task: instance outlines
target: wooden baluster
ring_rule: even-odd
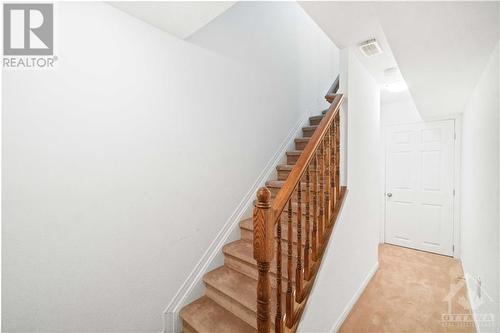
[[[304,275],[306,280],[309,281],[311,277],[310,264],[311,264],[310,251],[310,166],[308,166],[306,170],[306,185],[305,208],[306,212],[305,223],[305,236],[304,259]]]
[[[270,203],[271,193],[267,188],[263,187],[258,190],[253,215],[253,241],[254,257],[257,262],[258,273],[257,296],[257,329],[258,333],[269,333],[271,328],[271,308],[270,303],[271,289],[269,273],[270,264],[273,258],[274,246],[274,234],[273,230],[274,224]]]
[[[293,325],[294,299],[292,282],[293,274],[292,256],[293,246],[293,236],[292,213],[292,198],[288,202],[288,224],[287,226],[288,230],[288,234],[287,241],[288,239],[287,273],[287,283],[286,306],[286,326],[290,329]]]
[[[330,129],[330,134],[331,150],[330,148],[331,156],[331,164],[330,181],[331,181],[330,188],[331,190],[332,214],[334,210],[338,199],[336,193],[336,185],[337,187],[336,178],[336,139],[335,141],[336,135],[335,136],[336,130],[336,125],[335,118]]]
[[[325,220],[324,225],[326,229],[329,226],[330,222],[330,185],[330,154],[329,156],[330,148],[330,137],[328,129],[325,135],[324,142],[325,150],[324,148],[325,170],[325,209],[324,207],[325,213]]]
[[[337,173],[339,165],[338,164],[339,153],[338,148],[338,122],[337,117],[334,118],[335,130],[334,142],[335,160],[335,177],[336,189],[335,187],[337,200],[338,200],[339,196],[338,195],[338,191],[340,187],[340,180]]]
[[[277,298],[276,296],[277,304],[275,322],[275,333],[283,333],[284,331],[283,323],[282,302],[281,303],[282,295],[282,236],[281,217],[278,221],[277,230],[277,249],[276,260],[277,258],[276,265],[276,284],[277,288],[276,290]]]
[[[338,152],[338,142],[337,137],[338,133],[338,129],[337,124],[338,126],[337,118],[334,118],[335,131],[334,136],[334,144],[335,164],[334,176],[335,180],[335,195],[338,202],[338,190],[340,186],[338,175],[337,170],[338,172],[338,157],[339,159]]]
[[[295,292],[296,300],[299,304],[302,300],[302,287],[303,283],[302,264],[302,199],[302,188],[301,183],[302,179],[300,179],[297,188],[297,199],[298,203],[297,214],[297,258],[296,271],[295,276],[296,288]]]
[[[325,169],[324,160],[324,141],[322,140],[319,145],[319,166],[320,170],[319,183],[319,205],[318,236],[318,240],[321,245],[323,244],[324,220],[325,222],[324,205],[325,201],[324,190],[324,178],[325,172],[324,174]]]
[[[318,155],[316,150],[313,157],[314,161],[314,168],[315,172],[313,180],[313,217],[312,240],[312,252],[313,260],[316,261],[318,260],[318,224],[319,220],[318,207],[318,179],[319,175],[318,168]]]
[[[340,116],[338,113],[335,119],[336,119],[336,148],[335,146],[337,156],[336,165],[337,188],[337,197],[340,197],[341,190],[340,175],[340,162],[341,164],[340,155]]]

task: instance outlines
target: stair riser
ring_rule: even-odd
[[[271,193],[273,198],[276,197],[277,194],[281,188],[275,187],[268,187]],[[306,190],[305,186],[302,186],[302,194],[301,198],[303,202],[305,200]],[[297,197],[297,191],[295,191],[293,196],[292,199],[293,202],[297,202],[298,198]],[[310,190],[311,200],[313,193],[312,186],[310,186]],[[319,190],[316,192],[318,196],[320,192]]]
[[[298,205],[294,202],[293,201],[292,208],[292,225],[293,225],[295,229],[297,225],[297,221],[298,211],[297,213]],[[305,225],[307,216],[305,206],[305,204],[302,204],[301,221],[303,226]],[[288,209],[286,209],[281,213],[281,218],[282,226],[287,223],[288,211]],[[314,215],[313,206],[311,203],[310,207],[309,216],[309,220],[311,224],[313,223]],[[244,224],[246,225],[240,225],[240,228],[247,229],[251,229],[250,225]],[[317,214],[319,218],[319,206],[317,209]]]
[[[210,298],[215,302],[241,319],[247,323],[252,327],[257,328],[256,311],[251,310],[242,304],[230,297],[222,293],[216,289],[209,285],[206,284],[205,295]],[[271,312],[271,328],[270,332],[275,332],[274,328],[275,316],[275,312],[273,309]],[[275,304],[276,300],[276,296],[273,294],[271,297],[271,303]],[[282,284],[283,290],[282,294],[285,295],[286,293],[286,284]],[[299,305],[294,301],[294,309]],[[282,302],[283,310],[285,305]]]
[[[253,240],[253,231],[251,230],[240,228],[240,231],[241,239],[251,241]],[[288,237],[286,230],[282,232],[282,251],[283,253],[287,253],[288,241]],[[297,237],[295,230],[292,237],[293,241],[292,245],[293,251],[293,255],[296,256],[297,238]],[[302,245],[303,249],[305,245],[305,235],[303,231],[302,236]],[[275,240],[277,239],[275,236]]]
[[[301,156],[299,155],[288,155],[287,153],[287,164],[290,165],[295,165],[295,164],[299,158]]]
[[[315,130],[316,129],[303,129],[303,137],[311,137],[313,134]]]
[[[313,117],[309,119],[310,126],[315,126],[319,125],[319,124],[323,118],[324,117]]]
[[[234,299],[211,286],[206,283],[205,295],[210,298],[219,305],[227,310],[231,312],[240,319],[247,323],[252,327],[257,328],[256,322],[256,311],[251,309]],[[270,315],[271,323],[271,332],[274,332],[275,313],[276,295],[274,289],[271,294],[271,311]],[[282,286],[282,309],[284,310],[285,305],[284,303],[286,292],[287,285],[285,282]],[[294,308],[297,308],[298,303],[294,301]]]
[[[183,320],[183,322],[182,333],[198,333],[198,332]]]
[[[298,206],[296,205],[292,205],[292,215],[293,219],[296,220],[298,213],[297,208],[298,210]],[[302,209],[301,213],[302,217],[302,223],[305,223],[306,218],[307,214],[306,213],[305,204],[302,204]],[[311,203],[309,213],[310,221],[312,221],[314,215],[313,212],[313,208]],[[289,210],[287,209],[285,209],[282,214],[283,218],[284,219],[287,215]],[[295,220],[294,222],[294,225],[296,225]]]
[[[288,177],[291,171],[292,170],[277,170],[278,178],[278,180],[286,180]],[[314,171],[310,171],[310,178],[311,180],[314,179],[315,175],[315,173]],[[310,185],[311,187],[312,189],[312,185]],[[305,180],[305,177],[304,178]]]
[[[282,188],[272,187],[268,187],[269,191],[270,190],[272,198],[274,199],[277,195],[281,189]],[[294,192],[291,198],[292,202],[295,202],[295,204],[298,200],[297,191],[294,191]],[[305,192],[303,189],[302,192],[301,200],[304,201],[305,196]],[[312,191],[310,192],[311,194],[309,195],[312,195]]]
[[[240,260],[231,256],[226,254],[224,260],[224,264],[228,267],[245,275],[255,280],[258,280],[258,275],[257,266]],[[270,274],[270,279],[272,288],[276,288],[277,285],[276,280],[276,276],[275,263],[273,263],[272,268]],[[287,277],[286,262],[282,262],[282,285],[287,283]],[[292,282],[295,280],[293,278]]]
[[[277,171],[278,179],[279,180],[285,180],[287,179],[289,174],[290,174],[290,171],[286,170],[279,170]]]
[[[295,149],[298,150],[304,150],[306,146],[308,143],[309,142],[300,141],[296,141],[295,144]]]
[[[249,309],[244,306],[240,303],[215,289],[210,285],[206,285],[205,294],[207,296],[221,306],[235,315],[239,318],[255,328],[257,328],[256,321],[256,312]]]
[[[287,164],[290,165],[295,165],[298,160],[300,156],[301,155],[288,155],[287,153]],[[327,171],[327,165],[325,165],[325,175]],[[313,162],[311,162],[311,166],[312,168]],[[337,170],[339,170],[339,167],[337,167]],[[299,150],[304,150],[302,149],[296,149]],[[332,171],[333,173],[333,170]]]

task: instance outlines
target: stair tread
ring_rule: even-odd
[[[247,262],[256,263],[255,259],[253,257],[252,253],[253,249],[252,242],[243,240],[239,240],[226,244],[223,248],[223,252],[229,254],[242,260]]]
[[[267,187],[281,188],[285,184],[286,180],[270,180],[265,183]],[[303,181],[301,182],[302,190],[305,191],[307,183]],[[310,181],[309,183],[310,187],[311,189],[314,183]]]
[[[323,115],[319,115],[315,116],[309,117],[309,124],[312,125],[317,125],[321,122],[324,117]]]
[[[225,266],[222,266],[204,275],[204,281],[205,283],[230,298],[238,302],[245,307],[253,312],[257,311],[256,293],[257,287],[257,281],[243,274]],[[271,319],[274,323],[274,315],[276,312],[276,301],[271,301]],[[271,290],[272,299],[276,300],[276,289]],[[282,303],[284,300],[283,296]]]
[[[309,138],[297,138],[296,137],[295,142],[307,142],[311,139]]]
[[[310,126],[304,126],[303,129],[306,130],[314,130],[319,126],[317,125],[312,125]]]
[[[289,155],[298,155],[300,156],[302,154],[303,150],[290,150],[292,151],[287,151],[286,154]]]
[[[209,332],[231,333],[235,332],[244,333],[257,333],[256,329],[251,326],[206,296],[203,296],[183,308],[180,313],[180,317],[189,325],[198,332],[204,333]]]
[[[245,229],[251,231],[253,231],[253,221],[251,218],[243,220],[240,223],[240,228]],[[288,234],[287,236],[288,227],[287,223],[283,222],[282,223],[282,239],[286,241]],[[292,225],[292,229],[294,237],[295,238],[296,237],[297,227],[296,221],[294,220]],[[306,228],[305,227],[305,217],[302,222],[302,229]],[[305,237],[303,229],[303,233],[302,237],[304,242]],[[296,239],[294,239],[294,242],[296,242]]]
[[[257,269],[257,264],[253,256],[253,246],[251,241],[245,240],[239,240],[226,244],[223,249],[223,253],[230,256],[234,257],[242,261],[252,265]],[[282,277],[286,279],[288,275],[287,270],[283,268],[286,267],[287,259],[287,253],[284,248],[282,251],[282,263],[283,267],[282,272]],[[270,266],[270,272],[276,276],[277,271],[276,262],[276,253]],[[294,252],[292,255],[292,261],[295,266],[297,259],[296,254]],[[292,276],[292,280],[294,281],[294,276]]]
[[[283,186],[286,181],[284,180],[269,180],[271,181],[267,181],[266,184],[267,187],[276,187],[280,188],[283,187]]]
[[[222,266],[208,273],[204,277],[204,282],[226,295],[236,300],[249,309],[256,312],[256,304],[255,300],[256,294],[257,281],[243,274],[224,266]]]
[[[295,165],[287,164],[281,164],[277,165],[277,170],[291,171]]]
[[[238,258],[246,262],[256,264],[256,262],[253,256],[253,245],[251,241],[245,240],[240,239],[227,244],[224,246],[223,251],[225,253]],[[282,252],[283,256],[282,260],[286,258],[287,254]],[[295,254],[293,254],[294,262],[296,258]]]
[[[295,166],[295,164],[280,164],[275,168],[279,171],[291,171]],[[312,166],[309,167],[310,171],[314,171],[316,169]]]

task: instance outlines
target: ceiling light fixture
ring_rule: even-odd
[[[387,91],[395,93],[401,92],[407,90],[408,88],[406,84],[403,80],[398,80],[400,81],[397,81],[385,84],[384,87]]]

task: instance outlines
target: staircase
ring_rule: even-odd
[[[333,225],[330,221],[340,206],[340,190],[338,171],[327,159],[339,158],[333,151],[334,118],[339,119],[338,110],[342,99],[341,97],[335,110],[325,111],[320,115],[309,118],[309,126],[302,127],[303,137],[295,139],[295,149],[286,153],[286,164],[277,165],[277,180],[271,180],[266,183],[267,190],[260,189],[253,219],[247,219],[240,222],[241,239],[224,245],[224,265],[206,274],[203,279],[205,284],[205,295],[186,306],[180,312],[183,325],[183,332],[216,333],[278,332],[295,331],[298,323],[309,291],[319,265],[324,247]],[[268,207],[268,212],[280,192],[291,192],[285,196],[286,207],[276,214],[279,220],[277,230],[273,219],[266,222],[269,227],[267,233],[263,235],[254,229],[254,225],[258,225],[261,207]],[[269,265],[262,265],[261,260],[256,260],[261,242],[258,238],[264,238],[269,246],[267,250]],[[309,156],[307,166],[302,162],[306,157],[300,158],[307,149],[309,155],[320,156],[313,159]],[[297,180],[289,180],[304,168],[307,168],[307,179],[303,170]],[[282,263],[288,263],[288,270],[281,271]],[[322,139],[324,150],[318,150],[318,144]],[[310,210],[311,196],[314,200],[314,210]],[[281,220],[288,216],[288,222],[282,226]],[[265,200],[268,193],[267,204],[259,206]],[[337,200],[337,207],[333,204],[335,196]],[[321,160],[320,152],[326,155]],[[330,156],[326,150],[330,146]],[[331,169],[323,167],[331,164]],[[304,196],[307,201],[301,201]],[[311,228],[310,220],[314,222]],[[322,121],[328,116],[329,120]],[[320,181],[321,187],[317,186]]]

